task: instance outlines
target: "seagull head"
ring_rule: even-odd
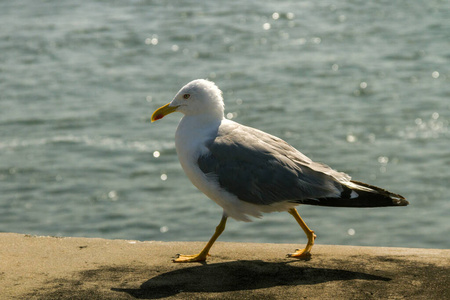
[[[196,115],[206,115],[214,118],[223,119],[224,115],[224,106],[222,92],[215,84],[214,82],[202,79],[198,79],[190,82],[180,89],[171,102],[157,109],[151,116],[151,122],[158,120],[171,113],[176,112],[180,112],[187,116]]]

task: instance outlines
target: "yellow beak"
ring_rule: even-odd
[[[159,108],[152,114],[151,118],[151,122],[153,122],[163,118],[165,116],[171,113],[175,112],[178,107],[178,106],[169,107],[169,105],[170,103],[167,104]]]

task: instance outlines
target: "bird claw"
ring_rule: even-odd
[[[293,258],[297,258],[303,260],[310,260],[311,258],[311,253],[305,249],[300,250],[298,249],[293,253],[287,254],[287,257]]]
[[[311,234],[308,238],[308,242],[305,248],[303,249],[296,249],[294,253],[287,254],[287,257],[297,258],[303,260],[309,260],[311,259],[311,255],[310,250],[311,252],[312,247],[317,236],[314,233],[314,231],[310,231]]]
[[[185,255],[177,254],[175,259],[172,260],[173,262],[178,263],[198,262],[201,262],[206,260],[207,255],[198,254],[194,255]]]

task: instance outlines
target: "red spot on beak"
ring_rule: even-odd
[[[162,114],[158,114],[160,115],[155,116],[154,121],[158,120],[163,118],[165,116]]]

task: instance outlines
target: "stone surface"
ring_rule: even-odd
[[[205,263],[174,264],[170,260],[176,253],[193,254],[200,251],[205,242],[147,242],[85,238],[68,238],[40,237],[9,233],[0,233],[0,299],[154,299],[171,298],[196,299],[450,299],[450,250],[314,245],[312,258],[308,261],[287,258],[286,254],[296,249],[300,245],[235,243],[218,242],[213,246],[209,260]]]

